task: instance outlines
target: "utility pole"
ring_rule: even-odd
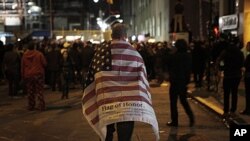
[[[206,85],[208,85],[207,90],[210,91],[211,79],[210,80],[211,72],[211,58],[212,60],[211,56],[212,58],[211,53],[212,46],[211,39],[211,34],[212,20],[213,5],[213,0],[210,0],[210,8],[209,12],[210,10],[209,15],[209,27],[208,25],[209,30],[208,34],[209,38],[208,36],[209,48],[209,50],[210,54],[209,52],[208,65],[208,76],[207,80],[208,84]]]
[[[53,38],[53,19],[52,6],[52,0],[49,0],[50,5],[49,9],[50,7],[50,37]]]

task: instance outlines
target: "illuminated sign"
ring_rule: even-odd
[[[5,20],[5,24],[4,22],[5,26],[20,26],[21,24],[21,19],[18,17],[13,17],[15,16],[11,17],[6,17]]]
[[[221,30],[226,30],[237,29],[239,24],[239,20],[238,15],[230,15],[226,16],[223,16],[219,18],[219,26]]]

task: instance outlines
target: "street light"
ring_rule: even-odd
[[[103,32],[115,22],[117,21],[121,23],[122,22],[124,21],[121,19],[117,19],[113,21],[109,24],[107,24],[107,21],[111,18],[113,17],[118,18],[120,17],[120,14],[115,14],[117,15],[111,15],[105,19],[103,21],[102,18],[98,17],[97,19],[97,23],[100,27]]]
[[[103,21],[99,18],[97,19],[97,23],[100,27],[103,32],[113,24],[116,22],[122,23],[124,21],[121,19],[117,19],[108,24],[109,23],[107,23]]]
[[[116,22],[122,23],[124,21],[121,19],[117,19],[113,21],[108,25],[112,25]]]
[[[30,7],[27,12],[29,13],[27,14],[30,14],[34,16],[36,16],[40,15],[42,10],[41,7],[34,5]]]
[[[106,22],[111,18],[113,17],[118,18],[120,18],[120,14],[114,14],[116,15],[111,15],[102,21]]]

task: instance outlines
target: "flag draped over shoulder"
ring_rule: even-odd
[[[158,123],[152,105],[151,96],[149,92],[149,85],[147,79],[145,66],[142,58],[136,50],[128,43],[124,41],[112,41],[111,44],[103,44],[97,49],[91,64],[88,75],[86,81],[84,92],[82,99],[82,107],[83,113],[85,117],[90,125],[100,137],[104,141],[106,136],[106,126],[112,123],[120,122],[125,121],[138,121],[146,123],[151,124],[156,136],[156,140],[159,140]]]

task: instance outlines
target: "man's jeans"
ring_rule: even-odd
[[[119,122],[114,124],[111,124],[107,126],[107,133],[105,141],[113,141],[113,132],[115,132],[115,124],[116,124],[117,131],[118,137],[118,141],[131,141],[133,131],[134,127],[134,121],[127,121],[125,122]]]

